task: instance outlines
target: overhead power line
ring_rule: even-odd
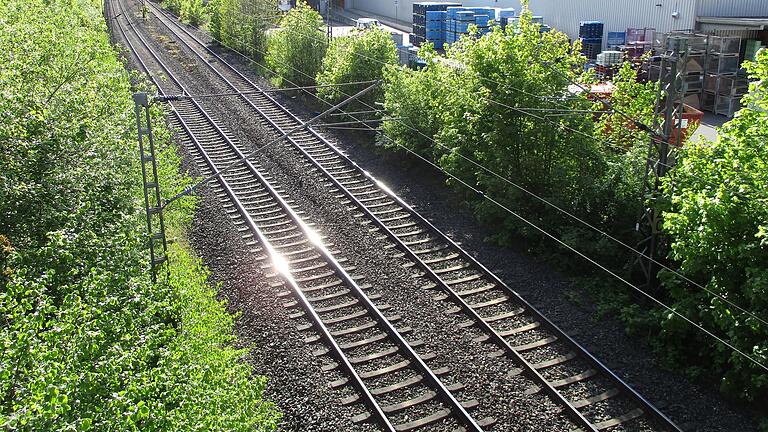
[[[768,371],[768,367],[757,360],[675,310],[671,307],[656,299],[595,260],[586,255],[535,224],[474,187],[415,152],[399,143],[379,130],[381,136],[420,159],[471,190],[477,194],[530,226],[589,262],[652,301],[685,321],[759,367]],[[471,160],[466,159],[480,168],[504,180],[536,198],[591,228],[610,239],[630,248],[634,253],[643,254],[633,248],[576,216],[521,187],[515,183]],[[702,289],[739,310],[764,323],[766,321],[718,294],[711,291],[692,280],[670,268],[665,266],[670,271],[690,283]],[[427,138],[439,146],[443,145],[414,128],[399,120],[397,122],[402,124]],[[378,131],[364,123],[360,123],[365,128],[353,128],[357,130]],[[380,111],[362,101],[362,104],[378,112]],[[328,103],[310,92],[306,93],[324,102]],[[252,61],[254,60],[238,52],[243,57]],[[353,53],[366,58],[372,58],[357,53]],[[343,92],[339,92],[344,95],[350,96]]]
[[[459,157],[487,173],[507,183],[574,220],[591,229],[633,253],[656,264],[685,281],[717,298],[727,304],[764,324],[768,326],[767,320],[744,308],[720,294],[713,291],[665,264],[645,254],[641,251],[557,205],[522,186],[461,153],[456,153]],[[594,136],[570,127],[559,122],[553,122],[547,118],[529,112],[525,109],[511,106],[488,98],[483,98],[492,103],[497,104],[543,121],[547,121],[573,133],[580,135],[604,145],[624,151],[625,149],[601,140]],[[395,120],[436,145],[448,151],[454,150],[437,141],[432,137],[425,134],[418,129],[400,120]],[[501,83],[485,77],[480,78],[501,86],[509,87],[533,97],[543,97],[509,85],[505,83]],[[351,52],[356,55],[387,66],[385,62],[354,51]],[[293,67],[292,69],[308,77],[314,78]],[[361,105],[374,109],[373,107],[360,100]],[[311,38],[311,36],[291,31],[292,33]],[[320,42],[326,43],[328,41],[312,38]],[[630,118],[634,125],[637,120]],[[643,125],[644,132],[648,126]],[[343,92],[339,92],[343,95],[349,96]],[[569,81],[573,82],[570,78],[566,77]],[[672,166],[661,164],[670,168]],[[614,109],[611,104],[609,109]],[[260,50],[261,54],[267,54]],[[547,65],[551,69],[555,69],[551,66]],[[553,100],[559,100],[556,96]],[[625,112],[623,116],[629,116]],[[653,139],[659,139],[655,135]],[[580,86],[583,91],[587,90]],[[379,129],[379,133],[383,132]]]

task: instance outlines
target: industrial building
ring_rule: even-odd
[[[530,0],[530,8],[533,14],[544,17],[544,23],[567,34],[573,41],[579,37],[579,24],[583,21],[600,21],[605,23],[605,32],[624,32],[628,28],[653,28],[662,33],[677,30],[692,30],[736,34],[746,39],[760,39],[768,43],[765,31],[768,24],[768,0],[612,0],[608,1],[586,0]],[[412,23],[413,7],[414,0],[346,0],[339,2],[339,6],[401,22]],[[520,0],[463,0],[462,5],[471,7],[521,8]]]
[[[768,45],[768,0],[614,0],[608,1],[586,0],[531,0],[529,6],[542,31],[554,29],[564,32],[572,41],[581,40],[582,52],[589,60],[588,67],[595,68],[598,77],[609,80],[619,64],[626,60],[637,62],[648,52],[663,53],[667,46],[667,37],[687,37],[690,52],[687,63],[685,101],[691,107],[731,117],[740,108],[740,99],[749,87],[741,64],[745,60],[754,58],[758,50]],[[447,47],[459,39],[473,23],[481,34],[490,31],[489,19],[502,26],[515,22],[521,8],[520,0],[461,0],[450,2],[422,2],[410,0],[333,0],[359,16],[368,15],[411,29],[411,44],[418,46],[427,41],[439,49]],[[655,56],[641,64],[644,79],[657,79],[662,67]]]

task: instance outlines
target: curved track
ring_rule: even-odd
[[[407,342],[404,336],[410,329],[394,327],[399,317],[383,315],[389,306],[374,303],[377,298],[366,294],[363,286],[331,254],[321,238],[293,211],[288,203],[261,173],[259,165],[247,159],[243,164],[219,177],[219,196],[226,200],[228,211],[246,237],[253,237],[253,244],[270,258],[289,291],[285,291],[286,307],[298,309],[294,317],[303,316],[313,323],[302,330],[315,329],[318,333],[307,338],[308,343],[322,340],[326,348],[315,353],[332,357],[325,370],[342,369],[346,377],[334,382],[334,386],[352,385],[358,392],[345,399],[346,404],[362,403],[367,408],[353,420],[358,421],[374,420],[388,431],[404,431],[420,429],[481,431],[481,427],[467,412],[476,402],[458,402],[451,392],[462,389],[460,384],[445,386],[438,377],[446,370],[432,370],[426,363],[432,356],[426,354],[418,355],[414,349],[422,344],[418,341]],[[185,144],[208,174],[244,157],[240,144],[225,130],[194,100],[173,101],[173,123],[186,136]],[[119,16],[115,23],[127,44],[162,95],[184,93],[185,89],[132,24],[130,17],[117,2]],[[489,424],[493,420],[486,420],[480,424]]]
[[[668,418],[470,255],[443,233],[422,217],[385,186],[363,170],[314,130],[308,130],[292,136],[288,141],[304,159],[308,167],[319,170],[338,191],[338,197],[352,204],[358,216],[374,224],[431,282],[423,288],[437,291],[442,299],[454,305],[452,312],[464,314],[468,318],[463,326],[476,326],[482,333],[481,339],[498,347],[497,356],[505,355],[516,360],[521,367],[510,374],[524,373],[536,384],[532,391],[546,391],[579,425],[588,430],[603,430],[631,424],[644,418],[662,430],[680,430]],[[152,11],[176,38],[189,49],[232,91],[251,93],[239,97],[240,102],[248,106],[267,129],[279,134],[300,124],[300,120],[270,96],[214,52],[170,15],[152,6]]]

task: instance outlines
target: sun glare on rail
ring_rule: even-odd
[[[394,194],[385,184],[378,180],[376,180],[376,183],[378,187],[386,192],[391,195],[395,195]]]
[[[309,227],[307,225],[306,230],[306,232],[308,237],[311,242],[317,246],[321,247],[325,247],[324,246],[321,236],[315,231]]]
[[[272,261],[273,261],[273,265],[277,271],[281,274],[286,275],[290,275],[290,266],[287,260],[281,255],[274,255]]]

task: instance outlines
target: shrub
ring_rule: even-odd
[[[768,174],[768,101],[768,52],[763,51],[755,63],[748,63],[746,67],[755,81],[742,102],[744,108],[729,122],[720,129],[718,139],[712,142],[703,140],[689,146],[682,154],[678,166],[666,180],[665,187],[672,200],[671,208],[664,214],[664,226],[671,238],[671,258],[680,264],[680,272],[761,317],[768,316]],[[719,377],[722,390],[747,400],[768,401],[768,374],[731,350],[712,341],[673,315],[659,311],[658,317],[662,325],[661,341],[670,360],[678,364],[689,364],[691,358],[697,359],[699,375]],[[664,283],[675,309],[705,327],[725,336],[726,340],[764,364],[768,363],[768,327],[700,289],[689,288],[685,282],[667,274]]]
[[[188,22],[193,26],[197,26],[201,24],[206,20],[207,14],[206,8],[202,1],[203,0],[184,0],[181,6],[180,15],[181,19]]]
[[[257,61],[261,61],[266,54],[266,46],[267,40],[266,31],[274,25],[278,13],[277,2],[269,0],[211,0],[208,4],[210,18],[209,29],[213,37],[229,48],[236,50]]]
[[[589,106],[587,101],[567,98],[569,81],[566,77],[576,78],[584,60],[569,44],[566,36],[558,32],[540,33],[526,10],[520,21],[519,31],[495,29],[482,37],[465,37],[449,49],[446,59],[436,61],[433,54],[426,51],[427,67],[419,71],[392,68],[386,73],[385,106],[388,115],[398,118],[407,118],[425,137],[396,121],[385,121],[384,130],[396,143],[428,156],[449,172],[490,196],[558,234],[585,235],[581,231],[569,230],[573,223],[547,206],[472,163],[470,159],[529,190],[591,222],[598,224],[602,221],[598,196],[603,190],[608,166],[605,153],[595,141],[588,138],[594,131],[591,117],[581,115],[551,116],[544,120],[532,117],[544,115],[536,110],[562,107],[582,110]],[[504,241],[520,236],[538,240],[538,234],[488,201],[466,195],[478,216],[485,221],[499,227],[498,239]],[[537,95],[550,95],[563,100],[556,102]],[[427,137],[435,137],[436,145]]]
[[[352,82],[360,82],[378,80],[382,80],[384,67],[396,65],[398,61],[396,47],[389,33],[380,29],[371,29],[362,31],[356,31],[352,35],[333,39],[323,60],[321,72],[317,75],[317,84],[322,85],[334,85]],[[325,87],[318,90],[318,96],[332,102],[339,102],[345,98],[360,91],[371,84],[360,84],[335,87]],[[361,98],[362,102],[371,105],[383,97],[383,90],[377,89]],[[355,102],[352,106],[358,106],[364,109],[370,109]]]
[[[326,37],[322,30],[323,20],[319,13],[309,6],[303,0],[299,0],[296,6],[283,17],[277,30],[270,34],[268,41],[268,49],[266,60],[269,67],[278,73],[275,79],[277,85],[290,82],[303,86],[313,85],[320,70],[327,47]]]
[[[261,400],[266,378],[253,376],[250,367],[242,361],[244,351],[233,348],[233,320],[218,301],[198,260],[189,253],[181,236],[192,215],[190,201],[167,212],[168,234],[172,237],[170,279],[154,285],[149,279],[143,220],[143,200],[135,141],[135,127],[129,77],[110,45],[100,13],[101,1],[11,0],[0,4],[4,32],[0,32],[0,101],[0,164],[0,284],[0,427],[4,430],[38,431],[59,430],[274,430],[279,416],[270,403]],[[171,194],[181,190],[191,179],[179,175],[179,161],[157,109],[155,113],[162,187]]]

